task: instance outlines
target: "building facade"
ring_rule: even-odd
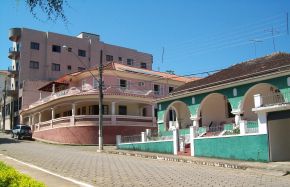
[[[98,68],[94,68],[87,71],[78,72],[66,75],[45,85],[39,89],[41,92],[38,101],[32,103],[26,108],[21,111],[21,122],[32,126],[34,138],[60,143],[73,144],[98,144],[98,138],[99,98],[98,83]],[[105,65],[103,78],[104,84],[104,99],[103,103],[104,127],[104,144],[115,144],[116,140],[116,135],[131,135],[138,134],[146,129],[152,129],[156,128],[155,108],[154,99],[166,96],[177,87],[196,78],[186,78],[166,73],[157,72],[150,70],[133,67],[114,62]]]
[[[171,137],[176,128],[181,136],[186,138],[184,143],[190,145],[192,156],[216,157],[220,158],[250,160],[267,161],[290,161],[289,141],[290,119],[290,54],[286,53],[276,53],[264,57],[237,64],[214,74],[199,80],[193,81],[177,88],[171,95],[158,100],[158,126],[159,134]],[[190,127],[193,127],[194,131],[191,138],[187,138],[190,133]]]
[[[5,129],[9,128],[10,123],[5,124],[6,121],[10,122],[11,112],[11,107],[10,105],[6,105],[7,92],[9,92],[8,87],[9,89],[10,87],[10,76],[9,78],[10,73],[7,71],[2,70],[1,72],[0,70],[0,98],[1,112],[0,123],[0,127],[1,131],[5,131]],[[8,86],[9,84],[9,87]]]
[[[29,103],[21,102],[25,100],[31,102],[36,101],[38,98],[33,95],[29,98],[24,98],[22,94],[24,91],[27,84],[30,89],[34,88],[28,84],[35,84],[31,81],[49,81],[54,80],[65,74],[81,71],[98,65],[100,61],[100,52],[102,49],[104,58],[103,62],[108,63],[113,61],[134,67],[140,67],[144,69],[152,69],[153,58],[151,54],[140,52],[136,50],[109,44],[102,42],[99,35],[83,32],[76,36],[70,36],[49,32],[45,32],[24,28],[13,28],[9,30],[9,38],[12,42],[12,46],[9,50],[8,55],[12,62],[9,68],[11,75],[10,94],[11,98],[6,102],[19,107],[14,109],[12,124],[19,122],[19,111],[24,105]]]

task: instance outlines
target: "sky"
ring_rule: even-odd
[[[15,27],[23,27],[37,30],[53,32],[75,36],[82,32],[88,32],[98,34],[103,42],[135,49],[153,55],[153,69],[163,71],[172,70],[179,75],[185,75],[206,76],[198,73],[218,70],[245,61],[280,51],[290,53],[290,36],[287,31],[287,12],[290,12],[290,0],[284,0],[184,0],[125,0],[121,1],[113,0],[68,0],[69,6],[65,6],[65,13],[70,24],[65,25],[61,19],[55,22],[46,19],[43,13],[37,12],[39,19],[34,18],[23,0],[2,0],[0,8],[0,69],[4,70],[12,64],[8,57],[8,50],[12,43],[8,38],[8,29]]]

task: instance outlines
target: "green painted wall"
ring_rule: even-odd
[[[236,136],[218,138],[208,138],[196,139],[194,140],[195,156],[208,157],[212,157],[230,159],[247,160],[267,162],[269,161],[268,136],[263,134],[263,135]]]
[[[118,149],[129,150],[139,151],[152,152],[160,153],[173,154],[173,141],[162,141],[158,142],[152,142],[136,143],[132,143],[120,144],[116,147],[118,147]]]

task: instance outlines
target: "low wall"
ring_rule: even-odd
[[[98,130],[99,130],[98,126],[70,126],[68,127],[62,127],[49,129],[40,131],[36,131],[33,133],[33,137],[39,139],[45,140],[62,144],[80,144],[78,145],[87,144],[98,144]],[[103,126],[103,140],[104,144],[116,144],[116,135],[120,135],[127,136],[139,134],[147,129],[157,129],[153,127],[152,128],[148,127],[132,126]]]
[[[173,154],[173,141],[171,140],[165,140],[161,141],[156,141],[144,142],[126,143],[122,143],[118,145],[117,144],[118,149],[131,150],[138,151],[153,152],[158,153],[162,153]]]
[[[235,136],[207,138],[198,138],[194,139],[195,156],[206,157],[212,157],[230,159],[247,160],[269,162],[269,157],[268,138],[267,134],[255,134],[257,135]]]

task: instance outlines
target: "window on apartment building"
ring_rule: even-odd
[[[39,69],[39,62],[35,61],[30,61],[30,64],[29,65],[30,69]]]
[[[127,59],[127,65],[132,66],[133,66],[133,59]]]
[[[119,115],[127,115],[127,106],[121,105],[119,107]]]
[[[50,70],[55,71],[60,71],[60,64],[52,63],[52,67],[51,65],[52,69]]]
[[[175,88],[170,86],[168,90],[170,94],[173,90],[175,90],[173,89]]]
[[[61,51],[61,46],[56,45],[52,45],[52,52],[56,52],[60,53]]]
[[[85,57],[86,57],[86,51],[84,50],[79,49],[78,52],[78,56]]]
[[[122,57],[118,57],[118,61],[121,62],[122,62]]]
[[[68,52],[72,52],[72,48],[70,47],[68,47]]]
[[[67,68],[69,70],[71,70],[72,69],[71,65],[68,65]]]
[[[154,84],[154,94],[159,95],[160,95],[160,85],[158,85]]]
[[[83,67],[78,67],[78,71],[84,71],[86,69]]]
[[[148,109],[144,108],[142,110],[142,116],[145,116],[143,117],[147,116],[147,110]]]
[[[147,64],[143,62],[141,62],[140,65],[141,68],[146,69],[147,69]]]
[[[40,44],[36,42],[31,42],[30,45],[31,50],[32,49],[39,50]]]
[[[127,88],[127,80],[120,79],[120,88]]]
[[[113,61],[113,56],[111,55],[106,55],[106,61],[110,62]]]

